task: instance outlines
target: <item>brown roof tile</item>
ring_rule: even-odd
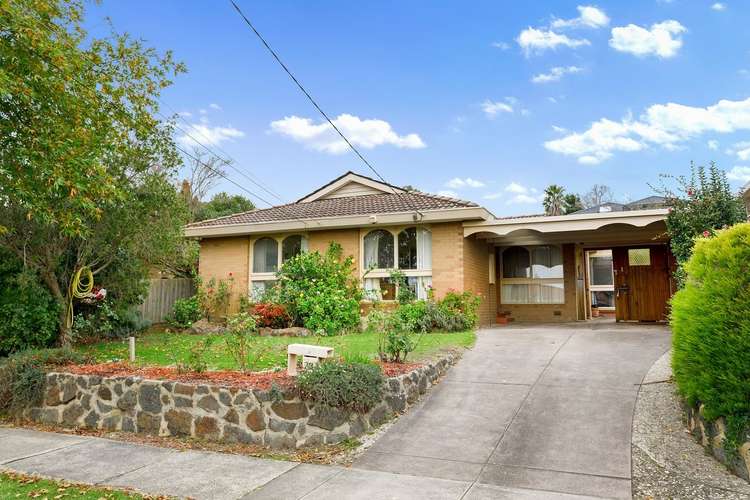
[[[277,222],[292,220],[391,213],[435,210],[456,208],[479,207],[475,203],[457,199],[418,192],[410,192],[399,194],[378,194],[317,200],[309,202],[299,202],[241,213],[210,220],[202,221],[191,224],[187,227],[200,227]]]

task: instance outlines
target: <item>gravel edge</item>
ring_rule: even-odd
[[[672,379],[671,349],[653,364],[639,389],[634,415],[632,439],[632,490],[634,499],[669,499],[729,500],[750,498],[750,484],[729,472],[725,466],[706,453],[704,449],[688,432],[684,424],[684,413]]]

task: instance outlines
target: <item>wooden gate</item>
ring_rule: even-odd
[[[673,288],[671,277],[672,258],[668,248],[664,245],[656,246],[616,247],[612,249],[614,273],[614,283],[616,295],[616,321],[666,321],[668,312],[668,302],[672,294]]]

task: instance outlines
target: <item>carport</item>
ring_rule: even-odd
[[[659,208],[618,212],[578,213],[569,215],[517,217],[464,223],[464,235],[486,240],[494,250],[491,263],[490,278],[497,288],[496,310],[498,322],[516,321],[561,321],[588,320],[603,316],[613,316],[619,321],[662,321],[666,319],[668,301],[675,289],[671,277],[675,261],[669,249],[665,223],[668,209]]]

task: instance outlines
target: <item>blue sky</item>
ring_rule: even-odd
[[[685,174],[691,160],[703,165],[713,159],[729,173],[736,188],[750,179],[750,1],[662,0],[600,1],[595,4],[571,1],[519,2],[497,1],[455,2],[417,1],[347,2],[343,1],[285,2],[238,0],[241,7],[301,81],[390,183],[414,185],[427,192],[443,192],[481,203],[498,215],[540,212],[540,191],[553,182],[573,192],[585,192],[595,183],[610,185],[618,198],[632,200],[653,194],[647,183],[658,183],[660,173]],[[171,49],[189,68],[162,97],[195,128],[190,134],[229,153],[241,170],[251,173],[287,200],[294,200],[349,169],[368,175],[366,167],[340,144],[309,103],[258,42],[227,1],[111,1],[88,5],[87,27],[94,36],[106,33],[105,15],[110,17],[116,30],[128,32],[161,51]],[[244,178],[229,170],[231,178],[257,192]],[[224,182],[216,189],[239,192],[231,183]]]

